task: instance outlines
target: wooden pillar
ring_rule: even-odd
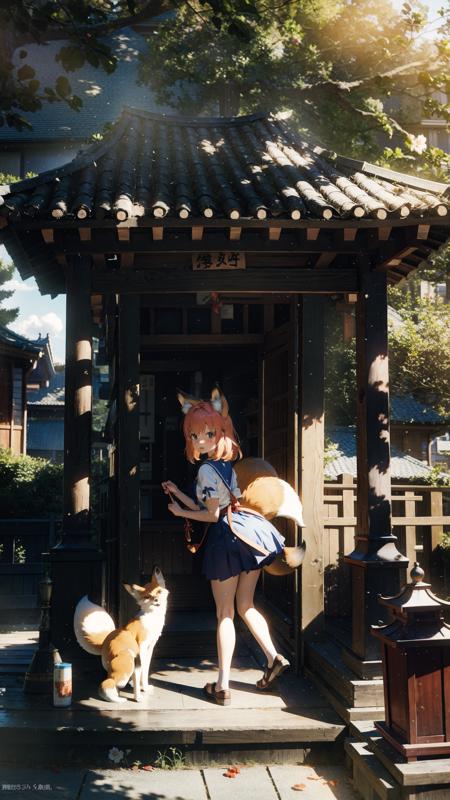
[[[370,626],[382,619],[382,610],[377,600],[379,594],[392,595],[399,591],[401,583],[405,581],[405,570],[409,561],[397,550],[396,537],[392,534],[391,515],[388,342],[387,319],[387,288],[386,273],[371,271],[368,264],[360,263],[360,288],[356,309],[357,411],[357,524],[354,551],[344,560],[352,566],[352,650],[344,653],[348,665],[361,677],[381,676],[381,664],[378,644],[370,632]]]
[[[78,600],[86,593],[93,602],[103,602],[102,562],[103,558],[91,536],[90,525],[90,467],[91,445],[92,389],[92,325],[90,299],[91,263],[88,257],[74,256],[68,259],[66,298],[66,358],[65,381],[63,530],[61,541],[47,555],[46,560],[50,561],[53,584],[52,603],[52,641],[61,651],[63,658],[70,658],[84,655],[75,641],[73,631],[73,611]]]
[[[304,534],[307,544],[306,554],[300,574],[301,591],[300,602],[301,630],[306,638],[316,635],[323,625],[324,593],[323,574],[323,468],[324,444],[324,299],[319,296],[303,296],[301,306],[300,328],[299,407],[300,488],[305,525]]]
[[[92,399],[92,324],[90,298],[90,259],[85,257],[75,257],[69,261],[67,278],[66,329],[65,410],[64,423],[64,546],[82,546],[93,547],[90,535],[90,471],[91,449]]]
[[[140,476],[139,471],[140,453],[139,432],[140,334],[140,295],[122,295],[119,300],[118,321],[118,364],[117,375],[118,397],[117,443],[118,447],[118,515],[119,537],[119,620],[122,625],[137,613],[136,603],[122,587],[122,582],[139,583],[141,575],[140,540]]]

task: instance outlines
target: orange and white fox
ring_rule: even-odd
[[[122,584],[139,605],[141,611],[127,624],[120,628],[116,628],[113,620],[103,608],[91,602],[86,594],[77,604],[74,616],[74,630],[79,645],[88,653],[101,655],[103,666],[108,674],[99,687],[100,697],[105,700],[118,703],[126,702],[126,698],[121,697],[118,692],[118,688],[124,688],[132,678],[135,702],[141,701],[141,691],[146,692],[152,689],[148,682],[150,664],[154,648],[164,626],[168,595],[163,575],[159,567],[154,567],[150,582],[143,586]]]

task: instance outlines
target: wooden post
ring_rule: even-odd
[[[140,480],[139,471],[140,451],[139,436],[140,328],[140,297],[135,295],[120,296],[118,319],[118,368],[117,372],[118,390],[118,517],[119,539],[119,624],[125,624],[136,612],[136,603],[122,587],[122,582],[139,583],[141,576],[140,549],[140,507],[139,498]]]
[[[392,595],[399,591],[401,582],[405,580],[405,575],[408,559],[401,555],[396,546],[396,537],[392,534],[391,517],[388,344],[387,337],[387,285],[385,272],[372,272],[367,263],[360,263],[360,289],[356,308],[357,409],[357,524],[354,551],[345,559],[352,567],[352,650],[344,653],[347,662],[356,673],[362,677],[381,675],[381,663],[378,645],[370,633],[370,626],[380,620],[380,608],[377,601],[378,594]]]
[[[416,525],[405,525],[405,552],[409,562],[414,563],[416,559],[416,547],[417,543],[416,538]],[[415,508],[416,502],[414,498],[415,494],[414,490],[405,490],[404,513],[405,517],[412,518],[416,517]]]
[[[300,339],[299,417],[300,485],[305,525],[304,536],[307,542],[307,549],[301,572],[300,619],[301,631],[308,637],[316,634],[321,628],[323,621],[324,597],[323,572],[323,463],[324,441],[324,330],[323,322],[324,314],[323,298],[312,296],[303,296],[302,305]]]
[[[86,257],[74,257],[69,260],[67,279],[66,328],[65,412],[64,437],[64,546],[81,546],[94,547],[90,535],[90,472],[91,450],[92,396],[92,323],[90,299],[90,259]]]
[[[439,549],[443,537],[444,529],[442,524],[430,525],[430,535],[427,539],[427,544],[429,563],[429,575],[436,592],[445,592],[444,567]],[[443,491],[442,487],[434,487],[430,489],[428,497],[429,513],[431,517],[442,518],[443,514]]]
[[[78,658],[86,655],[76,643],[73,631],[73,613],[78,600],[86,593],[93,602],[101,603],[103,599],[103,556],[99,551],[90,531],[90,475],[92,396],[92,324],[90,298],[91,288],[91,266],[89,256],[69,256],[67,274],[66,323],[66,359],[65,382],[63,531],[61,540],[45,557],[50,563],[53,583],[51,623],[51,639],[64,658]]]

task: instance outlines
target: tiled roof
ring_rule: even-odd
[[[391,422],[407,423],[412,424],[436,424],[444,425],[450,422],[450,418],[440,414],[433,408],[420,402],[410,395],[400,396],[391,397]]]
[[[49,386],[35,391],[28,391],[27,396],[27,404],[29,407],[44,406],[64,406],[65,394],[65,375],[64,371],[57,371],[52,377],[49,382]]]
[[[100,69],[96,69],[87,63],[81,69],[67,75],[74,93],[83,100],[83,105],[78,112],[70,110],[64,102],[46,103],[43,108],[33,113],[27,112],[26,117],[32,126],[31,130],[25,129],[18,131],[5,126],[0,129],[0,143],[27,143],[61,141],[86,141],[93,133],[102,131],[105,124],[113,122],[118,118],[125,103],[153,110],[160,109],[148,87],[137,85],[136,81],[138,74],[138,57],[146,48],[145,38],[131,29],[124,29],[106,40],[111,47],[118,60],[116,70],[109,75]],[[58,74],[64,74],[62,67],[55,63],[54,57],[65,42],[57,41],[42,46],[36,45],[27,46],[27,63],[35,67],[42,86],[53,86],[55,79],[55,69]]]
[[[23,351],[39,354],[42,350],[42,344],[40,340],[34,341],[29,340],[13,331],[5,326],[0,325],[0,343]]]
[[[420,179],[335,155],[299,138],[298,133],[283,120],[263,114],[227,119],[169,117],[128,108],[123,113],[111,137],[87,149],[68,164],[10,186],[0,187],[0,212],[14,220],[24,217],[64,219],[111,218],[121,221],[141,217],[183,219],[191,217],[263,220],[270,217],[298,220],[396,220],[434,218],[439,222],[447,216],[450,203],[447,185]]]
[[[332,480],[336,479],[343,474],[349,474],[356,478],[357,474],[356,439],[356,428],[352,426],[344,427],[337,426],[326,430],[328,439],[337,445],[337,454],[325,467],[325,477]],[[430,474],[431,468],[409,455],[403,453],[395,447],[391,446],[391,479],[402,479],[406,480],[426,477]]]

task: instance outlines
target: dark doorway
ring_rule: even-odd
[[[141,354],[142,387],[141,428],[141,538],[143,573],[150,573],[153,563],[158,563],[169,580],[172,588],[172,607],[192,611],[211,608],[212,603],[209,585],[201,574],[201,553],[193,557],[185,547],[182,519],[173,517],[167,510],[167,498],[161,490],[161,480],[172,479],[185,493],[191,493],[197,468],[185,459],[181,409],[176,396],[178,387],[195,396],[207,399],[214,384],[219,383],[227,398],[243,452],[246,456],[259,454],[259,385],[260,353],[256,346],[221,348],[216,347],[196,348],[191,346],[172,351],[160,349],[146,350]],[[194,536],[201,539],[201,526]]]

